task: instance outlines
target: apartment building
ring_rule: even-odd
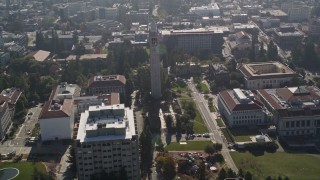
[[[114,92],[116,93],[125,94],[125,88],[126,80],[125,76],[121,75],[110,75],[106,76],[95,76],[89,79],[88,82],[88,90],[90,95],[109,94]]]
[[[266,110],[261,102],[257,98],[250,90],[242,90],[237,88],[232,90],[226,90],[219,93],[218,98],[218,105],[219,111],[224,117],[227,123],[230,127],[239,126],[252,126],[266,124],[270,123],[266,117]]]
[[[273,114],[272,118],[276,125],[279,136],[304,136],[304,137],[320,135],[320,89],[314,86],[301,86],[299,87],[290,87],[271,89],[265,89],[257,90],[257,94],[260,99],[265,105],[266,108]]]
[[[258,62],[254,63],[242,64],[239,69],[240,73],[244,76],[245,89],[256,90],[256,89],[271,88],[276,88],[280,87],[291,80],[292,78],[297,77],[299,75],[287,66],[279,62],[267,62],[259,63],[261,62]]]
[[[122,169],[126,171],[128,178],[134,180],[140,179],[138,134],[135,127],[133,110],[121,104],[115,104],[108,106],[90,106],[89,109],[82,113],[81,115],[77,137],[75,141],[75,152],[77,167],[78,178],[81,180],[85,180],[90,179],[94,175],[101,178],[103,173],[109,173],[113,172],[117,176],[119,176]]]
[[[212,4],[207,6],[195,7],[191,7],[189,11],[191,13],[197,14],[199,16],[220,16],[221,14],[220,15],[220,10],[219,6],[215,3]]]

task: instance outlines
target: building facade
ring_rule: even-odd
[[[125,170],[127,174],[128,179],[133,180],[140,179],[139,154],[139,148],[138,137],[135,125],[133,112],[130,108],[126,108],[122,103],[109,106],[90,106],[88,110],[81,114],[78,133],[75,143],[75,152],[78,177],[81,180],[91,179],[93,176],[100,177],[105,173],[109,173],[113,172],[116,176],[120,175],[121,170]]]
[[[239,69],[240,73],[242,74],[244,78],[245,88],[248,89],[253,90],[267,88],[277,88],[282,86],[291,81],[293,77],[298,77],[298,74],[291,69],[287,66],[281,63],[277,62],[265,62],[261,63],[257,62],[257,63],[242,64]]]
[[[9,109],[8,104],[6,101],[1,100],[0,103],[0,139],[1,141],[4,137],[7,131],[11,124],[12,123]]]
[[[292,136],[315,136],[320,135],[320,89],[316,87],[312,86],[302,86],[300,87],[295,87],[271,89],[262,89],[257,91],[257,94],[262,102],[264,103],[266,108],[273,114],[272,118],[276,125],[278,133],[281,136],[289,137]]]
[[[266,111],[263,106],[263,105],[251,91],[238,89],[231,90],[226,90],[219,93],[218,98],[218,107],[221,114],[225,119],[229,127],[240,126],[252,126],[266,124],[270,123],[266,117]]]
[[[229,76],[229,72],[227,68],[222,64],[218,63],[214,63],[209,65],[209,75],[208,77],[212,80],[214,80],[217,85],[225,85],[229,84],[230,77]]]

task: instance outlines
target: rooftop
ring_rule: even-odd
[[[81,88],[76,84],[68,84],[66,81],[55,87],[53,99],[55,100],[58,99],[63,99],[67,98],[70,99],[74,97],[80,96],[80,94]]]
[[[136,135],[135,131],[133,111],[129,108],[127,108],[122,104],[116,104],[108,106],[90,106],[88,110],[81,114],[78,132],[77,135],[77,139],[81,142],[106,141],[110,140],[131,139],[133,135]]]
[[[219,93],[219,95],[223,100],[228,107],[229,110],[231,111],[235,111],[254,110],[261,110],[263,109],[263,105],[250,90],[242,90],[237,88],[237,89],[230,90],[226,90]]]
[[[6,101],[9,105],[10,109],[14,108],[14,107],[16,103],[20,97],[22,93],[22,91],[20,91],[20,89],[13,87],[12,88],[8,88],[2,91],[0,95],[0,101]]]
[[[176,35],[193,34],[205,34],[220,33],[229,32],[229,28],[225,26],[211,26],[209,27],[193,29],[177,30],[162,30],[161,33],[163,35]]]
[[[283,117],[298,116],[305,116],[320,115],[320,91],[318,87],[312,86],[301,86],[297,87],[291,87],[272,89],[263,89],[257,90],[257,92],[261,98],[265,99],[272,108],[278,111],[279,115]]]
[[[259,62],[255,63],[243,64],[239,69],[246,79],[250,80],[255,79],[268,79],[272,78],[291,77],[295,77],[298,75],[293,70],[283,64],[279,62],[268,62],[258,63]]]
[[[126,80],[125,76],[121,75],[109,75],[107,76],[95,76],[89,79],[89,87],[109,86],[124,86],[126,84]]]

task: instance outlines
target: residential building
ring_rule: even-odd
[[[266,117],[266,110],[263,105],[255,95],[249,90],[234,89],[232,90],[226,90],[219,93],[218,98],[218,105],[219,111],[224,118],[226,123],[227,121],[228,126],[232,127],[237,126],[252,126],[266,124],[270,123]]]
[[[195,7],[191,7],[189,11],[190,12],[202,17],[203,16],[220,16],[221,14],[220,15],[220,10],[219,6],[215,3],[213,3],[207,6]]]
[[[175,75],[178,76],[189,76],[200,75],[202,73],[202,69],[199,63],[190,62],[186,62],[184,63],[176,63],[175,70]]]
[[[265,29],[276,28],[280,27],[280,19],[274,18],[261,18],[260,21],[261,26]]]
[[[202,52],[208,52],[219,55],[221,55],[223,42],[224,42],[223,37],[229,33],[229,28],[222,26],[210,26],[210,27],[194,29],[184,30],[162,30],[161,33],[162,39],[169,49],[174,49],[174,48],[183,50],[190,53],[198,54]]]
[[[213,63],[209,65],[209,73],[208,77],[212,80],[214,80],[215,84],[220,85],[225,85],[229,84],[230,77],[229,76],[229,72],[225,65],[221,63]]]
[[[126,80],[125,76],[121,75],[110,75],[106,76],[95,76],[89,79],[88,84],[88,91],[89,95],[109,94],[114,92],[116,93],[125,94],[125,90]]]
[[[232,53],[233,54],[235,58],[243,58],[248,57],[249,52],[252,47],[252,36],[247,33],[243,31],[242,31],[237,32],[237,33],[229,35],[228,40],[228,44],[231,49]],[[258,46],[256,49],[258,50],[259,49],[259,44],[255,44],[255,46]]]
[[[135,124],[133,110],[121,104],[114,104],[116,105],[104,106],[90,106],[89,109],[82,113],[80,119],[79,128],[75,142],[75,152],[77,172],[79,180],[90,180],[93,174],[98,177],[102,176],[103,172],[107,174],[113,172],[116,176],[120,176],[121,168],[125,170],[129,179],[135,180],[140,179],[139,156],[139,147],[137,130]]]
[[[4,137],[7,131],[10,126],[11,122],[12,122],[11,119],[8,103],[5,101],[1,99],[0,102],[0,139],[1,141]]]
[[[299,44],[301,44],[304,37],[304,34],[298,30],[294,29],[296,28],[292,26],[280,26],[280,28],[275,29],[273,34],[274,40],[281,48],[286,49],[290,49],[290,50],[295,47]]]
[[[108,54],[84,54],[79,56],[75,55],[70,55],[64,60],[68,61],[83,60],[106,60]]]
[[[141,24],[148,24],[149,18],[149,9],[140,9],[137,11],[128,11],[130,12],[126,13],[127,19],[131,22],[139,22]]]
[[[289,87],[273,89],[263,89],[257,90],[257,94],[268,110],[273,114],[272,118],[276,125],[278,134],[285,137],[296,136],[313,136],[320,135],[320,89],[314,86],[301,86],[299,87]]]
[[[160,67],[161,69],[160,55],[158,51],[158,31],[157,26],[155,22],[152,22],[150,26],[149,38],[150,54],[150,74],[151,80],[150,78],[151,84],[151,94],[153,98],[158,99],[162,96],[161,93],[161,76]]]
[[[298,74],[291,69],[287,66],[279,62],[258,62],[254,63],[242,64],[239,68],[240,73],[242,74],[244,78],[245,88],[248,89],[253,90],[267,88],[276,88],[280,87],[284,85],[290,81],[295,77],[298,77]]]
[[[281,10],[269,10],[261,12],[261,16],[264,17],[269,17],[278,19],[282,22],[287,22],[288,20],[288,14],[284,12]]]

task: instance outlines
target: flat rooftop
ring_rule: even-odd
[[[180,30],[161,30],[160,34],[161,33],[163,35],[176,35],[193,34],[207,34],[220,33],[229,32],[229,28],[225,26],[209,26],[211,27],[201,28],[192,29]]]
[[[114,104],[116,105],[102,106],[90,106],[88,110],[81,114],[77,138],[75,138],[81,142],[86,142],[105,141],[112,140],[131,139],[136,133],[134,123],[134,118],[133,111],[129,108],[124,106],[124,104]]]
[[[257,79],[280,78],[283,77],[294,77],[298,74],[287,66],[279,62],[264,62],[262,63],[255,63],[243,64],[239,69],[246,79],[250,80]]]

